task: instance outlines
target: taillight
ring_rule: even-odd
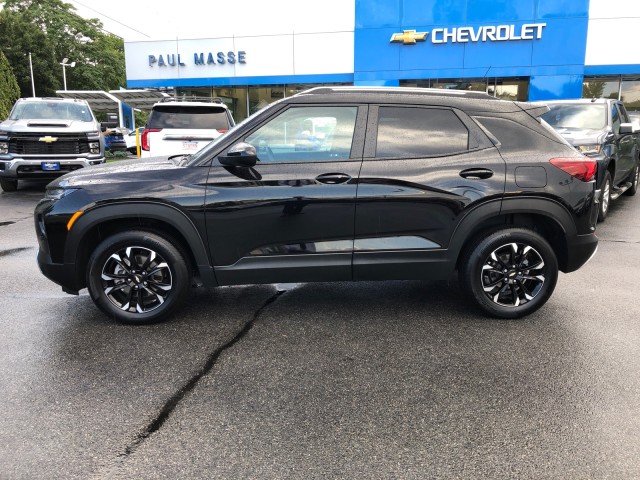
[[[143,132],[141,138],[141,149],[147,151],[151,150],[150,149],[150,145],[149,141],[148,134],[154,132],[159,132],[163,129],[151,128],[146,128]]]
[[[222,134],[226,133],[229,130],[225,129],[219,129],[218,132]]]
[[[549,160],[551,164],[578,179],[584,182],[589,182],[595,177],[597,166],[596,160],[590,158],[584,157],[582,158],[553,158]]]

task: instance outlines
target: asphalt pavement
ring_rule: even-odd
[[[640,198],[624,197],[613,203],[608,220],[599,226],[600,248],[592,261],[576,273],[560,275],[556,291],[545,307],[525,319],[514,321],[488,319],[463,298],[456,283],[384,282],[268,285],[194,290],[178,317],[164,324],[138,327],[118,325],[99,313],[84,290],[79,297],[67,295],[39,273],[35,260],[37,248],[31,214],[43,187],[30,183],[14,193],[0,195],[0,479],[135,479],[175,478],[328,479],[519,478],[640,479],[640,310],[637,299],[640,281]]]

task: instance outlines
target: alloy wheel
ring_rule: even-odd
[[[102,286],[105,296],[120,310],[133,313],[146,313],[154,310],[163,304],[171,292],[173,285],[173,281],[170,267],[163,257],[155,251],[148,248],[137,246],[128,246],[114,253],[106,260],[101,273]]]
[[[532,301],[541,290],[545,282],[545,263],[539,252],[531,246],[523,243],[509,243],[496,248],[489,256],[483,264],[481,272],[481,284],[485,294],[495,304],[508,307],[517,307]]]
[[[603,189],[601,203],[602,201],[602,205],[601,209],[604,216],[608,211],[610,200],[610,183],[611,182],[607,181],[604,186]]]

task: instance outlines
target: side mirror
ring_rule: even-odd
[[[100,126],[100,130],[101,132],[105,132],[107,128],[106,126],[101,123],[99,124]]]
[[[217,158],[222,165],[231,166],[252,167],[256,165],[257,159],[257,155],[255,147],[252,145],[244,142],[240,142],[231,147],[228,151],[226,155],[222,155]]]
[[[621,123],[620,126],[619,134],[622,135],[629,134],[633,133],[634,127],[632,123]]]

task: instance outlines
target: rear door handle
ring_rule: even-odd
[[[493,176],[494,172],[492,170],[484,168],[471,168],[462,171],[458,174],[463,178],[470,178],[487,179]]]
[[[348,182],[352,177],[346,174],[342,173],[326,173],[316,177],[316,181],[326,184],[339,184]]]

